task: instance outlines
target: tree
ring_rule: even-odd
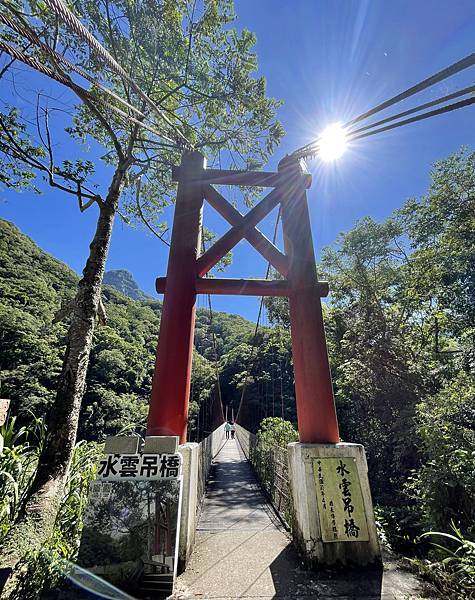
[[[417,416],[418,432],[425,457],[422,465],[409,481],[408,488],[410,495],[417,500],[422,513],[424,525],[428,530],[449,531],[452,523],[473,537],[475,533],[475,506],[473,500],[475,493],[475,376],[461,371],[435,395],[424,399],[418,406]]]
[[[368,217],[358,222],[353,230],[339,237],[337,249],[327,248],[322,255],[322,268],[329,279],[331,292],[331,307],[328,313],[328,334],[336,397],[344,439],[365,444],[371,471],[371,479],[376,500],[383,503],[393,496],[410,469],[415,467],[418,453],[414,442],[413,419],[418,396],[421,391],[422,381],[418,362],[412,360],[405,333],[409,316],[404,310],[404,302],[399,302],[405,283],[400,270],[403,254],[400,226],[392,218],[379,225]]]
[[[431,340],[437,353],[458,349],[464,352],[467,364],[474,359],[475,319],[475,153],[464,148],[446,159],[436,162],[432,169],[432,181],[427,194],[419,201],[410,198],[396,215],[410,239],[411,246],[410,263],[406,263],[407,278],[411,287],[408,296],[412,297],[412,309],[416,311],[418,304],[427,315]]]
[[[78,66],[87,70],[99,82],[86,93],[74,83],[72,73],[46,50],[30,44],[24,52],[49,62],[56,77],[71,88],[80,101],[74,108],[72,125],[66,131],[79,143],[98,142],[106,151],[102,158],[111,177],[108,189],[103,194],[91,182],[95,166],[91,161],[65,159],[60,164],[54,154],[50,116],[53,109],[38,102],[36,110],[39,139],[35,145],[43,149],[44,158],[33,160],[9,133],[9,124],[3,116],[0,126],[9,142],[0,146],[3,153],[47,177],[48,183],[77,196],[81,211],[94,207],[98,212],[97,228],[90,245],[90,252],[71,308],[66,350],[48,430],[48,436],[28,501],[8,546],[9,564],[14,564],[23,548],[18,540],[31,539],[40,543],[51,530],[58,501],[72,456],[96,319],[100,303],[100,290],[115,217],[119,209],[127,220],[138,215],[157,216],[171,200],[170,166],[178,159],[178,145],[174,140],[184,136],[199,148],[209,149],[213,157],[224,149],[247,165],[261,164],[282,135],[282,128],[275,119],[276,101],[266,98],[264,78],[253,78],[257,60],[251,50],[256,38],[246,30],[239,33],[229,26],[234,17],[231,2],[210,0],[204,3],[201,15],[195,14],[194,2],[159,0],[135,2],[131,0],[75,1],[74,8],[90,31],[133,78],[138,85],[168,117],[151,123],[169,139],[159,138],[135,121],[119,116],[112,108],[124,107],[102,91],[104,84],[135,107],[128,117],[148,109],[128,76],[118,76],[93,55],[86,52],[84,42],[68,31],[57,17],[42,4],[32,0],[27,7],[13,1],[6,3],[11,17],[38,35],[48,47],[70,58]],[[31,8],[38,20],[26,22],[22,8]],[[8,31],[7,40],[22,44],[25,38]],[[25,118],[25,136],[35,137]]]

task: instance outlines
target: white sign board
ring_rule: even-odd
[[[97,477],[97,481],[154,480],[163,480],[180,479],[182,470],[182,457],[180,453],[172,454],[107,454],[100,461],[98,466]]]

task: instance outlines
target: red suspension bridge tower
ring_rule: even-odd
[[[156,280],[157,293],[165,293],[147,429],[147,435],[179,435],[181,444],[186,442],[187,423],[197,294],[212,294],[270,296],[288,296],[289,302],[299,436],[302,443],[338,443],[339,436],[320,299],[328,294],[328,285],[317,278],[306,190],[311,186],[311,176],[305,173],[298,159],[287,157],[280,162],[277,173],[207,169],[205,158],[198,152],[183,153],[181,165],[173,170],[173,178],[178,184],[167,276]],[[208,279],[204,277],[241,239],[246,239],[285,279],[272,281],[255,279]],[[273,189],[244,216],[214,188],[213,184],[266,187]],[[231,224],[231,228],[204,253],[200,253],[203,205],[204,199]],[[285,253],[281,251],[255,226],[264,218],[280,203]]]

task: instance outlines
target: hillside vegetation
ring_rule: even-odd
[[[11,411],[24,422],[32,414],[38,417],[45,415],[54,395],[56,378],[60,372],[68,319],[67,306],[73,295],[80,277],[63,263],[48,255],[11,223],[0,219],[0,336],[2,348],[0,359],[2,397],[12,399]],[[106,323],[96,328],[80,422],[79,439],[102,440],[104,436],[119,433],[124,427],[142,432],[145,424],[160,322],[161,302],[153,299],[134,300],[106,284],[103,288],[103,302],[106,313]],[[215,354],[226,364],[233,364],[234,350],[239,343],[248,347],[246,354],[250,354],[254,325],[240,316],[217,312],[213,314],[212,322],[215,340],[211,336],[209,310],[199,307],[196,324],[196,339],[190,412],[190,437],[196,437],[195,424],[199,407],[208,400],[216,383]],[[123,277],[108,279],[123,288],[126,280],[128,291],[145,296],[127,272],[121,271]],[[239,366],[227,370],[222,377],[223,389],[232,389],[224,401],[231,401],[233,388],[229,384]]]

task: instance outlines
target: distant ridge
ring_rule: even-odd
[[[142,290],[140,288],[130,272],[122,269],[112,270],[106,272],[104,276],[103,283],[112,287],[133,300],[149,300],[152,298]]]

